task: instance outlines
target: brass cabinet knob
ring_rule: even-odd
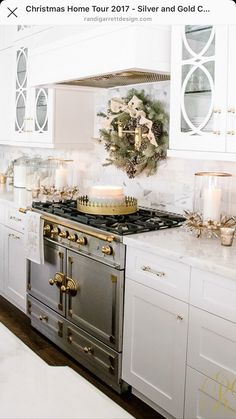
[[[55,282],[53,278],[50,278],[49,280],[49,284],[53,286]]]
[[[177,319],[178,321],[182,321],[183,320],[183,316],[179,315],[177,315]]]
[[[68,236],[68,240],[72,242],[76,242],[77,238],[77,235],[73,234],[72,234]]]
[[[86,245],[87,245],[87,238],[83,236],[82,236],[78,238],[77,241],[78,244],[83,246]]]
[[[59,237],[63,238],[67,238],[69,235],[68,231],[62,231],[60,232],[59,233]]]
[[[51,231],[52,227],[48,224],[46,224],[43,229],[44,235],[51,233]]]
[[[113,252],[113,250],[111,246],[107,245],[108,246],[102,246],[102,253],[106,255],[111,255]]]

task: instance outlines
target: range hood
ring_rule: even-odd
[[[170,80],[170,76],[166,74],[163,74],[145,71],[125,70],[127,71],[123,71],[90,77],[65,82],[61,83],[64,84],[76,86],[84,86],[100,88],[109,88],[128,85],[146,83],[152,83],[166,80]]]
[[[120,86],[170,80],[170,27],[153,25],[141,26],[133,25],[125,27],[121,26],[115,27],[97,28],[69,38],[42,47],[31,49],[29,57],[29,82],[31,86],[58,86],[65,85],[86,88],[110,88]]]

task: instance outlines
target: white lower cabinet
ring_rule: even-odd
[[[11,302],[23,311],[26,312],[26,276],[27,262],[25,257],[24,248],[24,237],[22,233],[16,231],[6,227],[4,227],[4,262],[3,266],[4,274],[4,284],[3,295]]]
[[[225,385],[218,383],[204,375],[189,367],[187,368],[186,387],[185,408],[184,419],[236,419],[236,388],[235,381],[226,381]]]
[[[187,364],[192,367],[218,382],[223,384],[236,381],[236,324],[234,323],[194,307],[190,307],[189,324],[188,349]]]
[[[187,337],[188,313],[188,304],[166,295],[160,292],[133,281],[126,278],[124,337],[122,378],[131,385],[136,390],[142,394],[151,401],[175,417],[179,418],[183,417]]]

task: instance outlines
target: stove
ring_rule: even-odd
[[[93,215],[84,214],[76,209],[76,200],[58,203],[44,202],[33,202],[33,211],[39,212],[44,222],[44,245],[45,263],[41,265],[30,262],[28,281],[28,313],[31,319],[31,324],[75,359],[118,392],[124,391],[127,387],[121,378],[123,325],[123,311],[125,280],[125,261],[126,247],[122,240],[124,235],[133,234],[181,226],[185,219],[182,216],[153,209],[141,208],[134,214],[109,216]]]
[[[183,224],[185,218],[179,215],[154,209],[140,208],[135,214],[125,215],[109,215],[109,216],[85,214],[77,210],[76,205],[77,207],[76,200],[56,203],[48,202],[34,202],[32,207],[37,210],[49,214],[62,217],[68,220],[73,221],[90,226],[121,236],[146,232],[156,230],[177,227]]]

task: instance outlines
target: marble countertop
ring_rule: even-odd
[[[196,238],[184,230],[182,226],[181,228],[176,228],[139,234],[125,237],[123,242],[128,246],[130,246],[172,259],[173,260],[204,270],[208,271],[236,280],[236,237],[231,247],[222,246],[219,239],[215,238],[209,239]]]
[[[18,188],[8,187],[5,185],[0,185],[0,203],[4,203],[10,206],[17,208],[30,206],[32,202],[32,193],[23,188]]]

